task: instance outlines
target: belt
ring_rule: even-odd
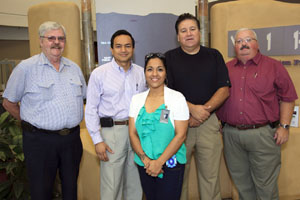
[[[115,125],[128,125],[129,123],[129,121],[128,120],[124,120],[116,121],[112,119],[114,118],[110,117],[102,117],[101,119],[100,117],[100,121],[101,127],[105,128],[106,127],[113,127]]]
[[[63,136],[68,135],[73,132],[78,128],[79,128],[79,125],[76,126],[72,128],[66,128],[59,130],[47,130],[38,128],[25,121],[22,120],[21,123],[23,131],[24,130],[32,132],[39,131],[37,132],[42,132],[52,134],[58,134]]]
[[[129,120],[126,120],[122,121],[114,121],[114,125],[128,125],[129,124]]]
[[[277,127],[279,123],[279,121],[274,121],[276,122],[271,122],[270,124],[270,122],[262,124],[246,125],[248,124],[235,125],[231,125],[233,124],[225,123],[232,127],[236,128],[240,130],[255,129],[266,126],[266,125],[270,125],[273,128]]]

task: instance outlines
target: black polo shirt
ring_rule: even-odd
[[[186,53],[179,47],[170,51],[166,52],[166,60],[167,70],[168,86],[171,88],[181,92],[185,96],[186,100],[194,104],[199,104],[203,105],[210,99],[219,88],[226,86],[230,86],[230,82],[229,78],[228,71],[223,58],[221,54],[218,50],[201,46],[200,50],[197,54],[191,55]]]

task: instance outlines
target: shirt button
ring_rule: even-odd
[[[242,90],[243,90],[243,88],[239,88]]]
[[[240,112],[241,116],[243,113],[244,112]]]
[[[242,101],[242,99],[239,100]]]
[[[245,77],[242,77],[243,80]]]

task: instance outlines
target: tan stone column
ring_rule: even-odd
[[[81,0],[82,22],[83,41],[84,51],[84,63],[83,70],[85,74],[86,78],[87,82],[92,71],[95,67],[95,63],[94,46],[93,35],[93,31],[91,23],[91,0]]]
[[[200,22],[200,34],[201,32],[200,44],[204,46],[209,47],[209,28],[208,11],[208,0],[198,0],[198,18]]]

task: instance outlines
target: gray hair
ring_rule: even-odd
[[[60,24],[57,22],[49,21],[47,21],[45,22],[39,26],[39,32],[38,30],[39,37],[40,37],[44,36],[47,31],[51,30],[55,30],[62,29],[64,33],[64,36],[66,36],[66,32],[64,26]]]
[[[253,34],[255,39],[257,40],[257,36],[256,32],[252,29],[246,28],[242,28],[238,30],[235,35],[235,40],[238,34],[239,33],[243,31],[251,31]]]

